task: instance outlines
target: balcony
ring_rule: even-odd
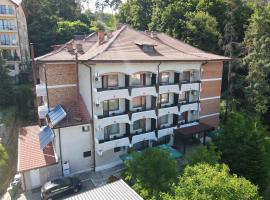
[[[36,87],[36,95],[39,96],[47,96],[46,85],[44,84],[37,84]]]
[[[141,119],[151,118],[155,119],[157,118],[155,110],[149,110],[145,111],[137,112],[132,113],[131,121],[133,122]]]
[[[175,106],[171,107],[167,107],[161,108],[158,110],[158,117],[159,117],[169,114],[177,114],[177,116],[179,112],[178,107],[179,106]]]
[[[137,134],[132,136],[131,145],[131,146],[137,143],[147,140],[154,140],[156,141],[157,139],[155,133],[155,131],[149,131],[151,132],[146,132]]]
[[[192,126],[197,125],[199,124],[199,120],[192,120],[187,122],[183,121],[183,122],[178,124],[178,127],[181,128]]]
[[[106,100],[113,99],[122,98],[129,99],[129,93],[127,88],[119,88],[107,89],[97,88],[99,89],[94,88],[93,90],[97,101],[101,102]]]
[[[176,125],[172,125],[172,126],[159,129],[158,132],[158,138],[164,137],[164,136],[173,134],[173,131],[176,127]]]
[[[153,96],[157,96],[156,87],[154,86],[144,86],[140,87],[132,87],[130,88],[131,92],[131,98],[139,96],[146,96],[148,95]]]
[[[47,114],[48,114],[48,107],[45,105],[41,105],[43,106],[38,106],[38,114],[40,119],[45,119]]]
[[[194,90],[199,91],[200,87],[200,82],[198,81],[194,81],[196,82],[181,82],[180,89],[181,92],[188,91],[190,91]]]
[[[98,128],[103,128],[109,125],[115,124],[118,123],[130,123],[129,115],[126,113],[121,113],[121,114],[110,116],[95,116],[95,123]]]
[[[160,85],[159,88],[159,92],[160,94],[167,93],[179,93],[179,85],[177,84],[170,84],[168,85]]]
[[[126,134],[119,137],[115,137],[111,139],[105,140],[97,140],[99,139],[95,138],[96,149],[97,153],[101,156],[103,152],[107,151],[108,150],[113,149],[117,147],[128,146],[129,148],[130,144],[130,141],[128,135],[127,136]]]
[[[200,102],[196,101],[197,102],[188,102],[184,104],[181,104],[179,105],[180,109],[179,108],[180,113],[186,112],[187,111],[194,110],[199,111],[200,109]]]

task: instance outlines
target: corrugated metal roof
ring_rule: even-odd
[[[69,200],[143,200],[143,198],[141,197],[130,187],[122,180],[119,180],[114,182],[95,189],[79,194],[73,196],[65,199]]]
[[[44,126],[39,134],[40,148],[43,150],[49,143],[53,141],[55,136],[52,130],[49,126],[46,126],[45,128]]]
[[[66,117],[67,114],[66,113],[62,107],[60,106],[62,105],[58,105],[54,107],[48,114],[49,119],[52,126],[53,127]]]

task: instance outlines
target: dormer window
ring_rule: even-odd
[[[135,42],[143,51],[144,52],[149,54],[157,52],[155,50],[155,46],[157,46],[156,44],[148,42]]]

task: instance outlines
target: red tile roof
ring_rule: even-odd
[[[56,158],[56,157],[52,144],[47,145],[47,147],[43,150],[40,149],[39,138],[40,127],[36,125],[37,126],[30,126],[21,128],[19,133],[18,144],[18,172],[28,171],[29,170],[43,167],[55,164],[57,163]]]
[[[112,33],[112,37],[100,45],[96,34],[92,34],[87,40],[80,40],[81,44],[86,47],[84,49],[84,53],[78,55],[78,59],[82,61],[104,62],[113,61],[117,62],[122,61],[190,61],[230,60],[230,58],[205,52],[181,41],[171,37],[163,33],[157,33],[155,37],[152,37],[150,32],[146,32],[138,31],[127,26],[123,26],[122,28]],[[44,56],[37,58],[37,61],[74,61],[75,56],[69,53],[64,44],[63,47]],[[142,51],[138,44],[139,43],[155,44],[156,54],[148,54]],[[74,43],[79,41],[73,40]],[[91,45],[89,45],[89,41],[91,41]]]

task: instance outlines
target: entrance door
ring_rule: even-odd
[[[32,188],[39,187],[41,185],[40,178],[40,174],[39,169],[35,169],[37,170],[31,170],[30,173],[31,182]]]

